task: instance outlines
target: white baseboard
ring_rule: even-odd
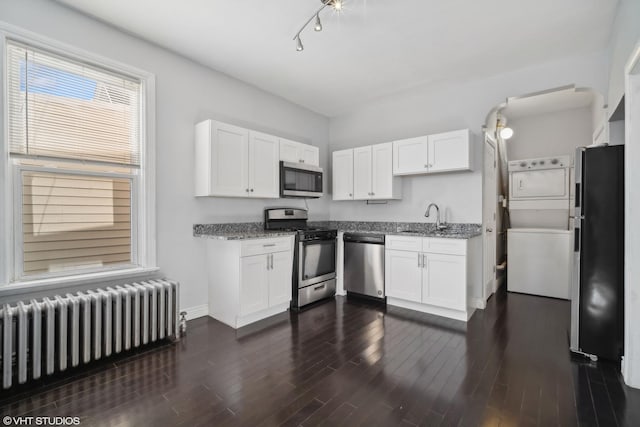
[[[192,320],[198,318],[203,317],[208,315],[209,309],[207,304],[203,304],[205,305],[201,305],[193,307],[183,309],[180,311],[186,311],[187,315],[186,316],[187,320]]]
[[[486,307],[486,301],[482,298],[472,298],[470,301],[470,305],[475,308],[478,309],[485,309]]]

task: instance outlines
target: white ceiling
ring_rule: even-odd
[[[590,107],[596,100],[595,94],[592,90],[576,89],[572,87],[565,89],[550,91],[513,98],[509,98],[505,107],[500,110],[500,113],[509,120],[569,110]]]
[[[322,15],[324,31],[315,33],[311,24],[301,36],[306,50],[296,53],[293,36],[306,19],[320,6],[320,0],[184,0],[180,1],[134,0],[89,1],[83,0],[57,0],[65,4],[213,68],[330,117],[359,107],[374,99],[416,86],[453,78],[463,79],[521,68],[531,64],[604,48],[608,39],[618,0],[346,0],[344,13],[338,15],[327,8]]]

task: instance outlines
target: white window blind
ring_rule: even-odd
[[[7,75],[9,126],[9,149],[11,154],[33,157],[40,156],[68,159],[75,159],[133,165],[140,165],[140,123],[141,83],[137,80],[12,41],[7,42]]]

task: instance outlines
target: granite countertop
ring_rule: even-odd
[[[469,239],[481,235],[482,231],[481,224],[466,224],[456,223],[448,224],[448,229],[437,231],[433,223],[384,222],[356,221],[309,221],[309,227],[326,227],[346,232],[375,233],[379,234],[421,237],[431,237],[461,239]],[[246,223],[204,224],[196,224],[193,228],[193,236],[198,237],[225,240],[242,240],[266,238],[293,236],[295,232],[283,231],[265,231],[263,223],[259,222]]]

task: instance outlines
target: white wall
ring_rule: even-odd
[[[447,82],[414,88],[405,92],[373,101],[367,106],[351,113],[332,118],[330,124],[331,151],[415,136],[469,127],[477,136],[478,168],[475,172],[403,178],[404,183],[403,200],[385,205],[368,206],[361,202],[336,202],[331,209],[331,219],[392,220],[422,221],[424,210],[429,202],[435,202],[448,209],[448,221],[481,223],[482,214],[482,174],[480,168],[481,128],[491,109],[511,96],[516,96],[574,83],[578,87],[589,87],[605,94],[607,85],[607,57],[605,51],[546,63],[511,72],[469,81]]]
[[[518,160],[532,158],[568,155],[573,158],[577,147],[589,145],[592,141],[592,108],[580,108],[513,119],[509,121],[509,125],[514,131],[514,135],[506,144],[508,160]]]
[[[200,65],[84,16],[51,1],[35,0],[5,0],[0,3],[0,20],[97,54],[156,74],[157,124],[157,238],[158,264],[166,276],[181,282],[182,288],[181,303],[182,307],[193,307],[206,303],[207,296],[204,249],[204,242],[192,236],[192,224],[219,221],[261,220],[262,210],[265,205],[284,204],[280,201],[221,199],[198,199],[194,198],[193,155],[194,123],[207,118],[216,118],[320,146],[321,166],[328,167],[328,120],[324,117],[263,91]],[[312,217],[327,219],[329,215],[329,200],[309,201]],[[292,205],[301,206],[302,202],[293,200]]]
[[[615,20],[613,25],[611,38],[609,48],[609,56],[610,70],[609,68],[608,97],[609,115],[613,113],[619,102],[624,94],[625,88],[625,81],[624,68],[636,44],[640,39],[640,0],[620,0]]]

